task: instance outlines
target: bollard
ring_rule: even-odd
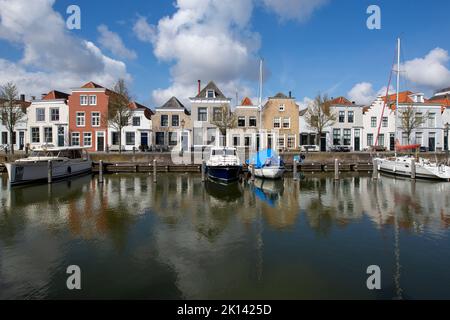
[[[297,181],[297,171],[298,167],[297,169],[298,164],[297,160],[294,160],[293,169],[293,180],[296,181]]]
[[[202,161],[201,170],[201,176],[202,182],[205,182],[205,178],[206,164],[204,160]]]
[[[412,158],[411,161],[411,179],[416,179],[416,162],[414,158]]]
[[[157,172],[157,163],[155,158],[153,161],[153,182],[156,183],[157,181],[157,176],[156,178]]]
[[[255,164],[251,164],[251,181],[254,182],[255,180]]]
[[[339,180],[339,160],[337,159],[335,159],[335,180]]]
[[[48,160],[48,183],[51,184],[52,182],[52,161],[50,160]]]
[[[377,159],[373,159],[373,179],[376,180],[378,179],[378,161]]]
[[[99,163],[99,181],[97,182],[102,183],[103,183],[103,160],[100,160]]]

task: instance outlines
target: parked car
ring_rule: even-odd
[[[420,152],[428,152],[428,148],[424,146],[421,146],[419,149]]]
[[[301,151],[304,152],[318,152],[320,151],[320,147],[316,145],[302,145],[301,147]]]
[[[344,146],[338,145],[340,146],[332,146],[330,149],[331,152],[351,152],[351,147],[349,146]]]

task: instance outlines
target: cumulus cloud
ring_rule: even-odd
[[[125,46],[121,37],[117,33],[110,31],[106,25],[102,24],[97,29],[100,34],[98,41],[103,48],[107,49],[114,55],[120,58],[129,59],[136,59],[138,55],[134,51],[129,49]]]
[[[139,40],[146,42],[153,43],[156,39],[156,30],[155,26],[151,25],[148,23],[146,18],[141,16],[139,16],[133,27],[133,31]]]
[[[120,77],[130,81],[131,77],[127,72],[125,63],[105,56],[95,44],[72,35],[66,28],[64,19],[53,8],[54,0],[37,0],[33,1],[21,0],[0,0],[0,38],[23,48],[23,55],[19,61],[0,59],[0,85],[10,81],[15,81],[22,93],[38,95],[51,89],[66,90],[78,86],[89,80],[94,80],[107,86],[112,85],[115,80]]]
[[[404,74],[406,78],[416,87],[421,89],[432,90],[440,89],[444,87],[448,87],[450,84],[450,72],[448,68],[449,55],[446,50],[439,48],[435,48],[428,53],[425,57],[407,61],[401,65],[401,70],[405,71]]]
[[[302,22],[308,20],[314,11],[320,8],[328,2],[328,0],[263,0],[263,4],[270,10],[274,11],[279,17],[281,21],[290,20],[296,20]]]
[[[387,87],[386,85],[377,91],[375,91],[372,84],[367,82],[362,82],[355,85],[347,94],[350,100],[354,101],[358,104],[370,105],[377,97],[386,95]],[[394,91],[391,87],[388,94],[392,94]]]

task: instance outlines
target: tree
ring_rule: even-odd
[[[309,103],[308,108],[305,114],[305,120],[308,126],[312,129],[317,133],[316,140],[316,144],[319,145],[320,143],[320,139],[325,128],[334,125],[336,119],[336,115],[331,109],[331,101],[329,100],[327,95],[323,95],[319,94],[313,101]]]
[[[400,123],[404,133],[406,134],[408,143],[411,143],[410,137],[411,139],[412,132],[421,126],[425,123],[429,116],[429,112],[426,112],[425,115],[416,112],[413,106],[409,106],[403,109],[399,112],[400,118]]]
[[[237,118],[235,114],[231,112],[231,111],[228,105],[223,105],[216,109],[214,111],[212,124],[218,127],[219,130],[222,136],[226,137],[227,130],[230,129],[236,128],[237,124]],[[226,144],[226,139],[224,144],[225,146]]]
[[[9,133],[9,142],[10,146],[11,154],[14,154],[14,144],[13,142],[14,130],[17,125],[25,121],[26,115],[26,111],[24,105],[19,102],[18,91],[16,86],[13,82],[8,82],[7,84],[1,87],[0,97],[2,101],[2,105],[1,116],[2,123],[6,128]]]
[[[129,93],[128,89],[124,80],[120,78],[115,85],[112,92],[110,96],[108,109],[107,122],[110,127],[116,130],[119,134],[119,153],[123,152],[122,151],[122,132],[124,127],[128,126],[132,117],[132,111],[129,105],[130,105],[132,99]]]

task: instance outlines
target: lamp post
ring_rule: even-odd
[[[448,165],[449,155],[449,134],[450,124],[447,122],[445,125],[445,144],[446,158],[446,162]]]
[[[185,120],[183,118],[181,121],[181,125],[182,131],[181,129],[180,144],[181,144],[180,147],[180,156],[182,157],[184,152],[183,143],[183,136],[185,124]]]

